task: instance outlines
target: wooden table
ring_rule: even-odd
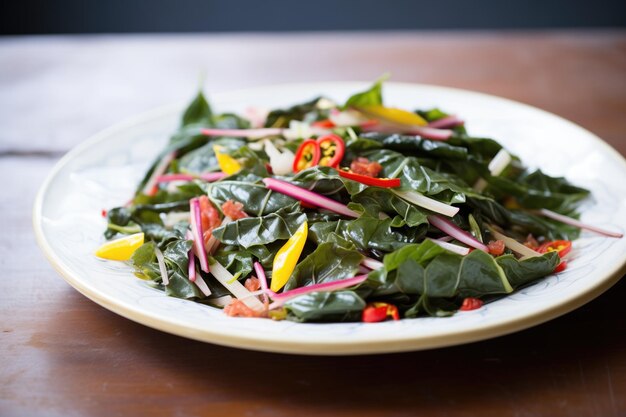
[[[336,80],[371,80],[389,70],[396,81],[441,84],[495,94],[541,107],[587,127],[626,155],[626,32],[482,32],[171,36],[111,36],[0,38],[0,173],[5,189],[0,195],[0,285],[0,416],[192,416],[204,414],[277,416],[328,415],[351,416],[560,416],[626,416],[626,331],[623,305],[626,298],[626,283],[621,282],[591,303],[559,319],[509,336],[458,347],[402,354],[353,357],[304,357],[252,352],[195,342],[146,328],[101,308],[67,285],[45,260],[31,232],[31,207],[38,187],[60,156],[90,135],[122,119],[163,104],[187,100],[196,90],[199,72],[205,71],[208,92],[280,82]]]

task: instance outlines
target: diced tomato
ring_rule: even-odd
[[[247,279],[246,280],[244,284],[245,287],[248,291],[253,292],[257,291],[261,288],[260,281],[259,279],[253,276]]]
[[[392,304],[381,302],[368,303],[362,313],[362,322],[378,322],[386,320],[387,318],[391,318],[394,320],[400,320],[399,312],[396,306]]]
[[[250,308],[245,303],[240,300],[235,298],[231,302],[231,303],[224,308],[224,312],[231,317],[264,317],[267,313],[264,311],[257,311]]]
[[[483,305],[483,301],[477,298],[469,297],[468,297],[464,299],[462,304],[460,308],[461,311],[469,311],[481,308]]]
[[[375,161],[370,161],[366,158],[362,157],[359,157],[352,161],[350,166],[350,170],[354,173],[375,178],[377,177],[382,169],[382,165]]]
[[[199,201],[201,216],[201,221],[203,233],[203,237],[205,244],[208,244],[210,238],[212,234],[212,230],[219,226],[221,223],[219,212],[213,205],[210,201],[206,195],[199,197]]]
[[[107,216],[107,211],[104,209],[102,209],[101,212],[101,216],[104,218],[108,217]]]
[[[239,202],[236,202],[230,199],[222,205],[222,211],[224,215],[229,217],[233,220],[237,220],[243,218],[249,217],[243,210],[243,204]]]
[[[503,254],[505,249],[505,245],[504,241],[500,240],[493,240],[488,243],[488,247],[489,253],[495,256],[499,256]]]

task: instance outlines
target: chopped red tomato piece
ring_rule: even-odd
[[[253,276],[245,280],[244,286],[247,290],[251,292],[253,292],[257,291],[261,288],[260,281],[259,279]]]
[[[505,249],[505,245],[504,241],[500,240],[493,240],[488,243],[488,247],[489,253],[495,256],[499,256],[503,254]]]
[[[394,320],[399,320],[400,318],[398,310],[396,306],[392,304],[381,302],[368,303],[362,313],[362,322],[378,322],[386,320],[387,318],[391,318]]]
[[[317,165],[320,159],[321,153],[320,148],[318,144],[315,140],[311,139],[307,139],[301,143],[296,152],[292,168],[295,174],[300,171],[311,167]]]
[[[359,157],[352,161],[350,166],[350,170],[354,173],[375,178],[377,177],[382,169],[382,165],[375,161],[371,162],[367,158]]]
[[[249,217],[243,210],[243,204],[239,202],[236,202],[230,199],[222,205],[222,211],[224,215],[229,217],[233,220],[237,220],[243,218]]]
[[[104,218],[108,217],[107,216],[107,211],[104,209],[102,209],[101,212],[101,216]]]
[[[210,201],[206,195],[199,197],[199,201],[201,216],[201,221],[203,233],[203,237],[205,245],[208,244],[210,238],[212,234],[212,230],[219,226],[221,223],[219,212],[213,205]]]
[[[254,310],[246,305],[245,303],[238,299],[233,299],[230,304],[225,307],[224,311],[228,316],[233,317],[266,317],[266,311],[258,311]]]
[[[547,242],[542,245],[536,250],[541,253],[554,252],[552,251],[558,252],[559,257],[562,258],[566,256],[571,250],[572,246],[572,242],[567,240],[557,240],[555,241]]]
[[[401,186],[401,180],[398,178],[375,178],[370,176],[359,174],[349,171],[343,170],[339,170],[339,176],[368,185],[386,188],[393,188]]]
[[[483,305],[483,301],[477,298],[469,297],[468,297],[464,299],[462,304],[460,308],[461,311],[469,311],[481,308]]]
[[[318,164],[321,166],[337,167],[343,158],[345,151],[345,144],[339,135],[329,134],[319,137],[316,142],[319,146],[321,154]]]

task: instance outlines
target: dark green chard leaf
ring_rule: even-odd
[[[447,117],[449,114],[437,108],[432,108],[434,109],[424,110],[416,110],[415,113],[416,113],[426,120],[426,121],[431,122]]]
[[[300,187],[340,200],[347,198],[343,192],[346,186],[348,180],[342,179],[334,168],[315,166],[297,173],[294,177],[283,179]],[[353,182],[354,181],[348,181],[361,190],[366,188],[366,187]]]
[[[216,260],[228,270],[232,274],[240,279],[247,277],[252,272],[253,266],[253,255],[248,251],[242,250],[235,246],[220,246],[220,247],[213,256]]]
[[[192,124],[199,124],[205,126],[212,126],[213,122],[213,115],[211,107],[201,91],[200,91],[184,112],[182,119],[182,126],[186,126]]]
[[[186,240],[179,240],[168,243],[163,251],[165,263],[168,272],[169,284],[165,286],[165,291],[168,296],[186,299],[195,299],[204,298],[204,296],[195,285],[189,280],[187,275],[188,259],[188,253],[191,247],[191,242]],[[162,284],[162,278],[155,254],[155,248],[156,246],[154,242],[147,242],[134,252],[131,262],[134,266],[141,277],[154,281],[155,283]]]
[[[300,296],[290,300],[285,303],[285,307],[288,312],[288,320],[300,322],[337,322],[360,321],[362,312],[366,305],[364,300],[355,293],[351,291],[339,291],[335,292],[315,292]]]
[[[310,254],[300,262],[298,264],[284,287],[285,291],[309,285],[340,280],[343,279],[353,277],[357,274],[359,266],[364,256],[352,248],[347,248],[335,243],[328,242],[321,244]]]
[[[367,188],[351,197],[352,201],[348,206],[352,209],[360,213],[365,213],[369,216],[378,219],[381,212],[393,217],[394,221],[390,224],[395,227],[399,227],[405,224],[409,226],[417,226],[427,223],[427,211],[407,202],[391,192],[390,190],[376,187],[367,187]],[[400,219],[395,219],[396,215]]]
[[[568,215],[579,205],[581,201],[588,197],[589,191],[585,189],[571,185],[568,181],[563,178],[550,177],[538,170],[528,174],[524,174],[516,178],[512,179],[501,177],[488,177],[487,180],[489,184],[488,191],[501,198],[505,198],[509,196],[513,196],[521,206],[531,209],[537,209],[544,208],[562,213]]]
[[[513,255],[502,255],[495,260],[504,271],[512,286],[516,288],[532,282],[546,275],[546,271],[552,272],[560,261],[557,252],[549,252],[544,255],[539,257],[534,257],[521,261],[516,260]]]
[[[552,253],[520,262],[511,255],[506,255],[496,258],[480,250],[475,250],[464,256],[448,252],[428,240],[418,245],[408,245],[386,256],[383,261],[384,267],[370,273],[367,280],[358,289],[359,293],[368,298],[378,298],[401,293],[409,296],[419,296],[415,304],[404,313],[408,317],[413,317],[423,312],[441,316],[445,311],[442,306],[449,305],[455,311],[459,305],[452,302],[467,297],[479,297],[508,294],[521,285],[550,274],[558,263],[558,256]]]
[[[377,143],[383,148],[417,156],[425,156],[433,158],[446,158],[452,160],[466,160],[468,157],[468,151],[465,147],[459,146],[455,146],[443,141],[434,141],[420,138],[419,136],[413,136],[397,134],[386,134],[374,132],[370,133],[361,134],[361,138],[368,141],[372,141]],[[375,147],[369,145],[370,149]]]
[[[408,243],[416,242],[420,240],[426,232],[426,225],[423,227],[398,227],[393,224],[394,219],[379,219],[367,216],[363,216],[354,220],[343,220],[315,223],[310,226],[309,231],[312,240],[319,244],[326,242],[335,242],[340,238],[348,241],[359,249],[364,251],[369,250],[376,250],[384,252],[389,252],[400,248]]]
[[[387,150],[378,150],[364,153],[368,159],[379,162],[383,167],[380,177],[396,178],[397,177],[401,179],[402,183],[400,190],[413,190],[429,196],[438,200],[449,204],[454,203],[464,203],[466,195],[477,195],[473,190],[453,176],[445,173],[437,172],[420,164],[418,159],[414,157],[407,157],[398,152]]]
[[[268,190],[262,182],[262,178],[252,174],[241,173],[236,176],[230,177],[218,182],[204,185],[209,197],[215,204],[220,206],[228,200],[232,200],[243,203],[245,212],[252,216],[261,216],[276,212],[281,209],[293,206],[296,200],[283,194]]]
[[[224,114],[214,115],[213,118],[213,122],[216,128],[223,129],[245,129],[250,128],[250,122],[246,119],[232,113],[222,113]]]
[[[246,141],[240,139],[230,138],[220,138],[211,141],[202,146],[187,153],[179,159],[179,169],[184,172],[195,173],[201,173],[206,172],[219,171],[219,167],[213,148],[216,145],[222,146],[226,151],[234,151],[243,146],[246,145]]]
[[[306,213],[294,212],[292,207],[290,207],[262,217],[251,217],[238,220],[218,228],[213,231],[213,235],[223,243],[230,245],[238,245],[246,249],[252,246],[263,245],[279,240],[287,240],[307,219]]]
[[[345,108],[352,107],[363,107],[375,105],[383,105],[382,88],[382,83],[389,77],[385,75],[377,80],[370,88],[362,92],[352,95],[346,102],[344,106]]]
[[[190,299],[204,298],[205,297],[195,284],[190,281],[188,277],[188,253],[192,246],[192,242],[185,239],[171,241],[163,251],[165,261],[168,272],[169,282],[165,287],[166,294],[177,298]]]
[[[318,97],[310,101],[300,104],[298,104],[286,109],[279,109],[271,111],[268,116],[265,123],[265,127],[289,127],[289,122],[293,120],[304,121],[311,122],[327,116],[327,110],[321,109],[319,105],[322,100],[327,100],[322,97]]]
[[[526,211],[520,210],[508,210],[496,201],[488,199],[480,199],[468,198],[468,204],[474,211],[474,216],[478,219],[486,220],[490,223],[496,224],[506,230],[508,234],[523,240],[529,234],[539,237],[544,237],[549,240],[564,239],[571,240],[577,238],[580,234],[580,229],[548,219],[534,215]]]
[[[474,159],[478,161],[489,161],[502,149],[502,145],[493,139],[487,138],[472,137],[465,134],[456,134],[446,141],[446,143],[452,146],[461,146],[468,149],[468,154]]]

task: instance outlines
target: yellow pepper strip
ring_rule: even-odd
[[[273,292],[278,292],[287,282],[292,273],[295,268],[306,242],[308,233],[308,226],[306,220],[289,239],[285,244],[277,253],[273,262],[272,276],[270,288]]]
[[[122,238],[107,242],[98,248],[95,253],[96,256],[105,259],[121,261],[125,261],[130,259],[137,248],[138,249],[144,242],[144,233],[137,233]]]
[[[356,108],[367,116],[384,121],[405,125],[410,125],[425,126],[429,123],[417,114],[397,108],[393,108],[375,105],[370,106]]]
[[[234,174],[240,171],[242,167],[240,163],[229,155],[224,152],[224,148],[218,145],[214,145],[213,148],[220,168],[225,174],[230,175]]]

